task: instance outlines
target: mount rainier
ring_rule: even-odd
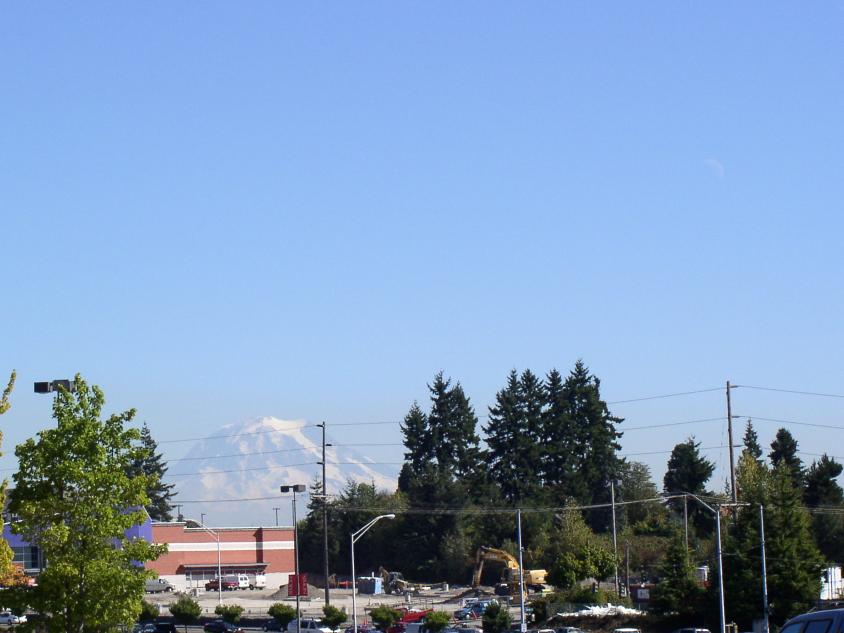
[[[291,525],[291,506],[289,498],[280,498],[279,485],[301,483],[309,486],[322,471],[321,430],[300,420],[283,420],[272,417],[259,417],[224,426],[215,433],[199,441],[180,459],[171,461],[165,481],[175,484],[173,504],[181,504],[181,512],[185,517],[198,520],[203,513],[207,515],[205,521],[208,526],[246,526],[273,525],[275,521],[274,507],[280,508],[279,522],[283,525]],[[326,479],[329,494],[339,493],[349,479],[374,484],[378,489],[396,490],[398,468],[376,464],[349,447],[332,446],[326,448]],[[303,494],[297,496],[299,519],[305,515],[308,497]]]

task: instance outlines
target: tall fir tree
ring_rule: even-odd
[[[743,441],[744,446],[742,452],[750,455],[758,461],[762,459],[763,452],[758,440],[758,436],[752,424],[752,420],[748,419],[745,430]]]
[[[776,467],[783,463],[792,478],[792,480],[798,489],[802,489],[803,485],[804,469],[802,461],[798,455],[798,442],[786,428],[780,428],[777,432],[774,440],[771,444],[771,450],[769,456],[772,466]]]
[[[127,473],[130,477],[145,476],[147,484],[146,492],[149,499],[147,511],[153,521],[167,522],[172,520],[172,501],[174,484],[168,484],[163,481],[168,468],[162,454],[158,452],[158,446],[149,429],[148,425],[144,423],[140,433],[140,445],[141,449],[130,464]]]
[[[676,614],[684,618],[694,618],[701,608],[704,594],[702,587],[696,581],[691,553],[686,545],[683,532],[676,532],[671,540],[664,559],[659,569],[659,581],[653,591],[650,607],[658,613],[665,614]]]
[[[706,484],[714,473],[715,465],[700,454],[700,443],[690,437],[687,441],[676,445],[669,458],[666,472],[663,479],[665,492],[673,494],[684,493],[691,493],[697,495],[703,495],[707,493]],[[714,529],[711,516],[696,504],[689,504],[688,509],[690,519],[700,534],[710,534]],[[682,500],[673,500],[672,505],[678,512],[683,506]]]
[[[837,511],[823,509],[839,507],[844,503],[844,492],[837,481],[842,472],[842,465],[824,453],[820,459],[813,462],[806,472],[803,497],[805,505],[816,509],[812,517],[812,529],[816,544],[827,561],[839,564],[844,563],[844,517]]]
[[[586,491],[585,502],[596,504],[610,502],[610,481],[618,478],[621,471],[622,460],[619,456],[621,434],[615,427],[624,420],[612,415],[600,394],[600,380],[590,372],[582,360],[578,360],[564,383],[562,397],[566,404],[577,441],[573,448],[579,459],[576,474],[583,482]],[[608,531],[611,527],[611,510],[602,508],[590,511],[587,520],[591,527],[597,531]]]
[[[538,466],[541,473],[542,484],[553,498],[584,498],[587,492],[583,481],[576,475],[579,459],[577,449],[585,442],[584,438],[577,436],[562,375],[558,370],[553,369],[546,375],[545,386],[546,406],[544,410],[542,425],[542,440],[545,456]]]
[[[539,451],[538,434],[541,430],[543,398],[542,385],[530,371],[525,371],[520,379],[515,369],[508,376],[506,386],[496,394],[496,404],[489,408],[489,422],[484,428],[488,450],[486,454],[492,479],[498,486],[504,499],[513,505],[536,497],[540,487],[539,465],[543,462]]]

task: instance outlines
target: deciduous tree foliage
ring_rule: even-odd
[[[0,538],[0,586],[6,587],[18,585],[24,582],[26,578],[22,571],[12,563],[14,557],[13,552],[5,539]],[[14,369],[11,373],[9,380],[0,397],[0,415],[8,411],[11,405],[9,399],[15,384],[16,376]],[[7,486],[5,478],[0,485],[0,507],[5,507],[5,502]],[[0,430],[0,443],[2,443],[3,434]]]
[[[281,629],[284,631],[289,623],[296,618],[296,611],[293,606],[283,603],[274,603],[268,610],[268,614],[281,624]]]
[[[482,617],[482,628],[484,633],[507,633],[511,627],[511,617],[508,609],[504,608],[499,603],[491,603],[485,610]]]
[[[176,622],[185,626],[186,633],[188,625],[197,621],[202,613],[201,607],[197,601],[191,597],[185,594],[181,594],[176,602],[170,605],[169,610]]]
[[[45,430],[16,448],[19,470],[14,476],[15,487],[10,495],[10,511],[20,519],[11,526],[14,531],[41,548],[48,565],[40,574],[38,585],[30,589],[26,597],[31,607],[42,616],[47,631],[73,633],[110,629],[133,622],[140,612],[145,580],[151,574],[143,570],[143,563],[158,557],[167,547],[151,544],[141,538],[128,538],[125,532],[145,519],[142,507],[147,503],[145,475],[131,478],[126,474],[129,464],[138,457],[138,430],[125,427],[134,418],[134,409],[101,419],[105,398],[99,387],[89,387],[78,374],[74,381],[75,393],[60,389],[53,400],[53,416],[57,427]]]

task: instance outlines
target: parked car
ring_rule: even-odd
[[[286,631],[289,633],[334,633],[331,629],[323,625],[318,621],[314,619],[302,619],[297,629],[297,620],[295,619],[288,623]]]
[[[243,629],[234,624],[225,621],[220,619],[207,623],[203,628],[206,633],[243,633]]]
[[[556,633],[585,633],[582,629],[575,627],[570,627],[561,627],[556,629]]]
[[[613,633],[642,633],[640,629],[636,628],[618,628],[614,629]]]
[[[787,621],[780,630],[780,633],[833,633],[841,630],[842,625],[844,625],[844,609],[830,609],[826,610],[813,612],[797,616]]]
[[[672,633],[712,633],[708,629],[704,628],[681,628],[673,631]]]
[[[281,623],[277,620],[273,618],[267,621],[263,626],[263,631],[286,631],[286,628],[282,627]]]
[[[154,633],[178,633],[177,628],[174,622],[156,622],[155,625]]]
[[[10,626],[24,623],[28,620],[25,615],[20,615],[20,616],[13,614],[10,610],[5,610],[0,613],[0,624]]]

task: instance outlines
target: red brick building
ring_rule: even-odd
[[[243,527],[211,528],[189,527],[186,522],[154,523],[152,525],[152,542],[168,544],[169,551],[157,560],[147,564],[147,568],[155,571],[179,590],[196,587],[202,588],[206,581],[217,576],[217,537],[219,537],[222,574],[262,572],[266,574],[268,587],[277,587],[287,584],[289,574],[294,573],[294,536],[292,527]]]

